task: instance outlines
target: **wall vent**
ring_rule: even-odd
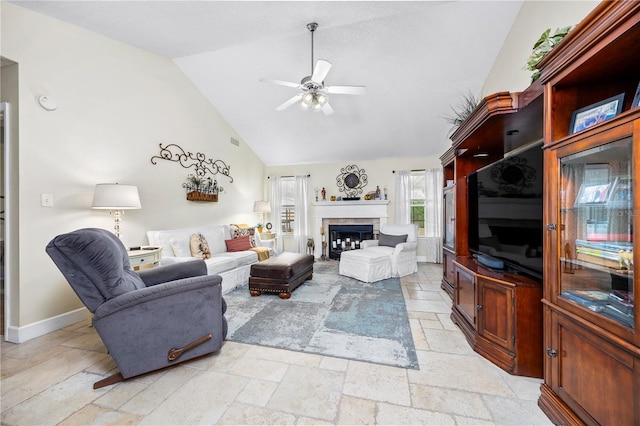
[[[240,143],[240,141],[232,137],[230,139],[231,144],[236,146],[239,147]]]

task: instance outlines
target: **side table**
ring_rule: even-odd
[[[158,265],[161,259],[162,247],[141,247],[140,249],[134,250],[129,250],[128,254],[131,265],[134,270],[138,270],[153,267]]]

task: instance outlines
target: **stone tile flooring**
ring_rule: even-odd
[[[94,382],[115,371],[115,365],[95,332],[86,321],[18,345],[3,342],[1,348],[1,425],[171,424],[178,425],[207,424],[326,424],[545,425],[552,424],[537,406],[540,380],[509,375],[471,350],[460,330],[450,320],[450,298],[439,288],[443,269],[437,264],[420,264],[419,272],[401,279],[421,370],[412,370],[230,342],[226,342],[219,353],[179,365],[175,367],[97,390],[91,389]]]

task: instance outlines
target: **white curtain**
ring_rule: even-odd
[[[411,171],[407,170],[403,170],[395,172],[395,224],[410,224],[411,222],[410,212],[411,192],[411,188],[410,181]]]
[[[308,206],[307,185],[308,179],[306,175],[304,176],[296,176],[294,189],[295,193],[294,227],[294,248],[297,253],[306,253],[308,233]]]
[[[426,209],[425,213],[426,221],[425,226],[426,248],[426,261],[434,263],[442,263],[443,222],[443,171],[439,168],[425,170],[426,191],[425,195]]]
[[[270,176],[271,184],[271,212],[270,221],[273,225],[272,230],[278,234],[278,238],[276,238],[276,248],[277,253],[283,253],[283,240],[281,219],[282,215],[282,205],[281,182],[281,178],[278,176]]]

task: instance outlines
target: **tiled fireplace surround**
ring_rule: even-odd
[[[322,239],[321,228],[324,229],[325,241],[329,242],[328,237],[329,225],[338,224],[342,225],[357,224],[373,224],[373,234],[378,236],[381,225],[387,224],[388,216],[388,200],[361,200],[357,201],[322,201],[313,203],[314,229],[313,236],[315,244],[314,256],[319,259],[322,255]],[[325,253],[328,257],[328,248]]]

